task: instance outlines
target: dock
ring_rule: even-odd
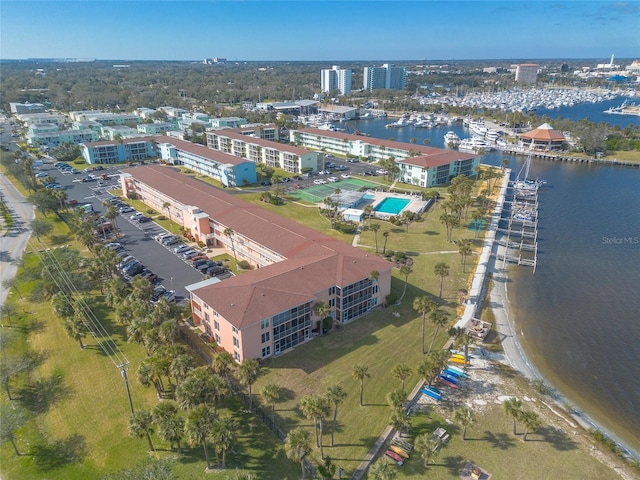
[[[577,157],[558,152],[534,151],[523,148],[511,148],[500,149],[503,153],[511,155],[530,155],[537,159],[559,162],[574,163],[593,164],[630,167],[635,168],[640,168],[640,162],[635,162],[623,160],[588,157]]]

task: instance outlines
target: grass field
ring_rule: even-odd
[[[474,259],[469,257],[465,273],[456,247],[445,240],[444,227],[439,223],[440,206],[436,203],[420,222],[411,224],[408,230],[383,222],[377,238],[381,250],[383,230],[390,231],[387,249],[406,251],[414,261],[414,273],[410,274],[405,297],[400,305],[377,311],[266,363],[265,373],[252,388],[260,402],[259,389],[270,381],[284,387],[287,400],[276,406],[276,421],[284,431],[299,425],[312,429],[311,422],[303,418],[296,407],[304,395],[323,392],[332,384],[341,384],[349,395],[339,409],[335,446],[324,449],[347,474],[353,472],[388,423],[387,393],[401,385],[389,372],[401,361],[414,366],[421,360],[420,318],[411,306],[415,296],[429,295],[440,303],[453,323],[458,305],[457,289],[468,285]],[[0,456],[2,479],[75,479],[98,478],[105,473],[132,467],[150,456],[145,440],[128,437],[129,409],[123,380],[117,367],[90,340],[85,350],[65,335],[60,321],[52,316],[50,304],[31,297],[33,283],[19,284],[21,298],[12,298],[21,313],[12,330],[17,338],[4,353],[36,352],[38,361],[29,376],[23,375],[11,383],[13,392],[29,413],[29,422],[17,432],[16,444],[26,454],[17,458],[9,444],[4,444]],[[467,443],[455,436],[433,465],[425,470],[420,460],[413,457],[399,472],[399,478],[458,479],[460,463],[467,459],[475,460],[498,478],[611,478],[611,470],[606,470],[582,448],[550,434],[531,435],[531,443],[509,438],[511,424],[497,406],[481,417],[469,429]],[[229,469],[245,469],[256,474],[259,479],[292,480],[300,477],[299,465],[286,459],[281,443],[254,417],[244,413],[238,399],[229,399],[222,408],[239,420],[238,438],[228,462]],[[138,385],[135,373],[144,355],[141,345],[126,343],[124,328],[114,323],[112,314],[97,293],[92,306],[130,362],[129,376],[135,408],[151,408],[156,402],[155,391]],[[284,207],[261,204],[258,192],[243,198],[350,243],[353,238],[330,229],[329,219],[320,215],[317,208],[288,202]],[[202,448],[190,448],[175,462],[174,471],[180,479],[201,478],[204,467]],[[446,421],[441,411],[415,416],[411,437]],[[363,408],[358,405],[358,383],[350,374],[354,363],[367,364],[372,377],[365,381]],[[444,279],[442,300],[437,298],[440,280],[432,271],[438,261],[448,262],[452,272]],[[359,244],[369,251],[375,251],[374,233],[365,228]],[[166,444],[154,435],[158,457],[175,457]],[[404,287],[404,280],[394,268],[393,291],[400,295]],[[466,225],[455,230],[452,238],[474,238]],[[427,319],[425,341],[428,346],[435,331]],[[446,328],[441,329],[435,345],[438,349],[446,340]],[[408,390],[419,380],[415,372],[406,381]],[[55,237],[65,237],[64,224],[56,225]],[[330,424],[326,421],[324,443],[328,445]],[[520,386],[529,396],[536,396],[525,384]],[[229,479],[231,474],[217,473],[216,478]],[[0,403],[8,402],[3,394]],[[311,456],[318,460],[316,449]]]

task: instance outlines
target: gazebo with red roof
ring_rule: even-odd
[[[523,146],[526,147],[528,146],[530,150],[557,150],[561,149],[566,140],[563,134],[556,131],[547,122],[537,128],[528,132],[519,135]]]

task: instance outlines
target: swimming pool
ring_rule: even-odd
[[[395,215],[398,215],[410,202],[410,200],[396,197],[387,197],[382,200],[379,204],[374,207],[375,212],[384,213]]]

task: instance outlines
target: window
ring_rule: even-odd
[[[269,319],[266,319],[261,321],[261,329],[265,329],[269,327],[270,323]]]
[[[330,307],[335,307],[335,299],[330,299],[328,305]]]
[[[234,359],[238,362],[240,362],[240,356],[238,352],[234,352],[233,357],[234,355]]]
[[[219,322],[214,320],[214,328],[216,331],[220,331],[220,329]]]
[[[334,286],[333,286],[329,288],[329,295],[335,295],[336,291],[336,287]]]
[[[265,357],[270,356],[270,346],[265,346],[267,347],[262,348],[262,357]]]
[[[210,317],[208,313],[205,312],[204,314],[206,322],[208,323],[210,321]]]
[[[260,343],[265,343],[269,341],[270,339],[270,333],[268,332],[262,334],[262,342]]]
[[[234,326],[235,327],[232,327],[233,334],[234,333],[238,333],[238,329]]]
[[[220,338],[221,337],[217,334],[215,334],[215,340],[217,344],[220,344],[221,343]]]
[[[233,339],[233,343],[234,347],[239,348],[239,340],[234,335]]]

